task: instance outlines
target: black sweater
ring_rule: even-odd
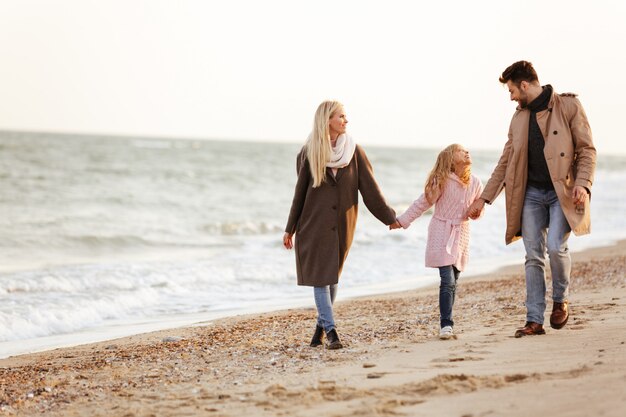
[[[528,185],[538,188],[546,190],[554,189],[543,151],[545,144],[544,138],[537,122],[536,113],[547,109],[553,90],[550,85],[545,85],[543,89],[542,93],[530,103],[526,106],[530,111],[528,146]]]

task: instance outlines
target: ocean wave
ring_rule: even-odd
[[[231,236],[242,235],[262,235],[280,233],[283,229],[283,227],[276,224],[265,222],[226,222],[222,223],[213,223],[205,225],[200,229],[204,232],[213,235]]]
[[[125,247],[148,246],[153,246],[159,243],[144,238],[131,235],[104,236],[90,235],[83,235],[81,236],[71,236],[65,237],[65,240],[87,246],[92,247],[98,247],[102,246],[113,247]]]
[[[245,260],[225,259],[224,258],[188,261],[132,263],[99,265],[91,264],[0,274],[0,342],[40,337],[75,332],[123,320],[141,321],[163,315],[189,314],[222,308],[232,308],[244,302],[250,302],[269,297],[287,280],[280,275],[284,268],[261,258],[252,264]]]
[[[41,293],[70,294],[102,292],[124,292],[133,291],[139,288],[156,288],[168,284],[168,277],[153,270],[139,265],[122,265],[99,266],[93,265],[63,267],[42,271],[30,271],[4,274],[0,275],[0,294],[9,294],[26,293],[30,294]]]
[[[247,267],[244,262],[234,268],[228,260],[215,260],[210,258],[203,260],[145,261],[147,262],[130,261],[123,263],[64,265],[29,271],[6,272],[0,274],[0,296],[24,296],[38,294],[50,294],[51,298],[69,295],[83,294],[89,297],[103,293],[126,293],[146,289],[154,289],[171,295],[201,288],[210,288],[217,283],[221,286],[235,284],[240,276],[239,270]],[[2,305],[4,299],[0,298],[0,310],[4,309]]]
[[[87,235],[63,237],[64,245],[72,247],[77,246],[91,248],[133,248],[150,247],[154,248],[163,247],[196,248],[211,248],[217,246],[222,246],[221,242],[208,241],[198,236],[178,236],[161,232],[150,238],[133,235],[123,235],[107,236]]]
[[[144,306],[158,304],[159,294],[149,289],[143,289],[139,291],[130,293],[102,294],[96,297],[75,297],[58,300],[48,300],[37,305],[17,306],[10,311],[0,311],[0,342],[33,338],[58,334],[68,333],[100,325],[106,321],[125,318],[141,310]]]

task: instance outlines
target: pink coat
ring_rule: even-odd
[[[435,208],[429,225],[425,261],[426,267],[436,267],[453,265],[460,271],[464,270],[469,257],[469,246],[470,228],[467,213],[469,206],[482,194],[483,186],[479,178],[472,175],[468,186],[464,185],[456,174],[451,173],[441,195],[435,203]],[[431,206],[423,193],[398,219],[403,228],[408,228],[413,221],[422,215]]]

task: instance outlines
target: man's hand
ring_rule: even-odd
[[[573,190],[573,202],[575,205],[584,204],[588,198],[588,194],[587,189],[581,186],[575,186]]]
[[[468,210],[468,216],[472,219],[476,219],[481,216],[480,215],[483,209],[486,201],[481,198],[478,198],[477,200],[473,202],[470,206]]]
[[[283,244],[286,249],[292,249],[293,247],[293,234],[287,233],[285,233],[283,237]]]

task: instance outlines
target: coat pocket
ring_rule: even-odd
[[[575,176],[573,171],[572,154],[565,152],[559,152],[553,160],[552,164],[555,169],[552,173],[553,173],[553,181],[561,181],[567,183],[574,180]]]

